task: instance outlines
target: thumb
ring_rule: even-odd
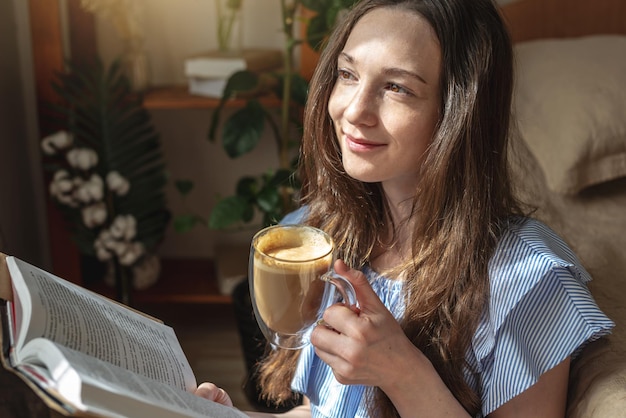
[[[371,286],[367,278],[363,272],[348,267],[343,260],[336,260],[334,264],[334,269],[336,273],[349,281],[355,290],[358,307],[361,311],[376,310],[379,306],[383,305],[382,302]]]

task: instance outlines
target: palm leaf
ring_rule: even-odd
[[[141,106],[141,100],[132,93],[129,82],[122,72],[120,64],[116,61],[106,69],[100,61],[84,68],[68,62],[68,72],[59,74],[51,85],[63,102],[51,106],[56,123],[73,134],[75,143],[93,149],[98,155],[99,159],[96,171],[104,180],[110,171],[116,171],[130,182],[129,192],[124,196],[119,196],[107,190],[107,201],[109,213],[107,224],[117,215],[133,215],[137,220],[137,238],[151,251],[162,240],[169,218],[164,189],[167,179],[159,136],[153,127],[149,113]],[[83,226],[78,210],[65,210],[75,240],[83,252],[89,254],[93,253],[93,242],[97,235],[96,231]]]

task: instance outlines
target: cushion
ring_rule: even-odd
[[[552,191],[563,194],[572,195],[594,185],[626,176],[626,35],[595,35],[580,38],[546,39],[520,43],[515,45],[516,81],[513,108],[520,135],[536,159],[543,172],[547,185]]]

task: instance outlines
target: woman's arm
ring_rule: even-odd
[[[570,358],[568,358],[552,369],[542,375],[537,383],[519,395],[509,401],[490,414],[488,418],[515,418],[519,417],[548,418],[563,418],[565,414],[570,363]]]

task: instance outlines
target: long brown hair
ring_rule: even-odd
[[[322,54],[312,81],[305,113],[305,123],[301,154],[302,203],[308,206],[308,223],[325,229],[337,241],[341,256],[353,269],[365,265],[382,238],[395,231],[380,184],[360,182],[348,176],[342,168],[341,153],[327,106],[336,78],[337,58],[353,28],[362,16],[377,7],[398,7],[419,14],[429,22],[437,35],[442,52],[441,95],[440,120],[422,166],[419,185],[412,205],[412,258],[400,267],[406,284],[406,306],[402,326],[407,336],[430,360],[448,387],[470,414],[480,411],[480,398],[467,383],[464,374],[468,371],[465,357],[489,295],[488,264],[504,222],[509,216],[523,213],[512,193],[509,181],[507,150],[513,74],[511,40],[496,6],[491,0],[363,0],[358,2],[332,35]],[[289,387],[299,352],[276,350],[267,357],[261,368],[260,386],[267,397],[283,401],[289,393]],[[384,393],[376,388],[374,399],[370,402],[372,413],[382,417],[397,417],[395,409]]]

